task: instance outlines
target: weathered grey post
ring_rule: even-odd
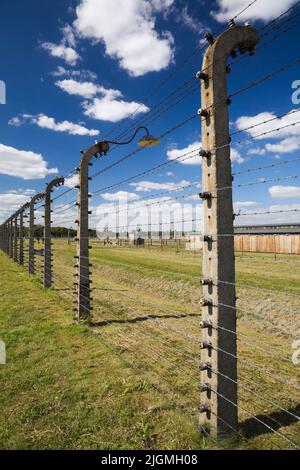
[[[202,118],[202,149],[200,153],[202,160],[202,192],[200,196],[204,202],[203,271],[202,286],[203,284],[202,317],[200,324],[202,330],[201,357],[200,369],[201,373],[201,389],[200,424],[209,423],[211,432],[217,436],[227,435],[237,428],[237,392],[236,307],[232,192],[232,183],[228,110],[227,83],[226,77],[228,56],[237,48],[242,52],[251,51],[258,41],[258,33],[251,26],[237,26],[231,21],[231,27],[215,39],[209,33],[208,38],[210,44],[204,56],[202,71],[197,74],[201,81],[201,91],[202,109],[198,111]]]
[[[77,269],[75,276],[79,279],[73,284],[77,286],[76,297],[77,307],[74,309],[76,312],[78,320],[89,320],[91,308],[90,287],[91,282],[89,267],[90,269],[89,256],[89,214],[91,213],[89,210],[89,195],[88,191],[89,185],[88,167],[91,159],[99,153],[99,144],[95,144],[86,151],[81,153],[83,154],[78,170],[79,172],[79,183],[77,187],[79,191],[77,203],[78,209],[78,218],[75,222],[78,224],[77,235],[77,257],[76,255],[77,263],[75,266]]]
[[[34,207],[35,203],[43,199],[45,195],[44,193],[39,193],[34,196],[33,197],[29,203],[29,231],[28,252],[28,271],[31,275],[35,273],[35,263],[34,242],[34,222],[35,218],[34,213]]]
[[[13,255],[13,217],[12,215],[9,219],[8,225],[9,229],[9,255],[12,259]]]
[[[7,252],[6,250],[7,255],[10,255],[10,219],[8,219],[6,223],[6,244],[7,250],[6,248]]]
[[[51,212],[52,214],[51,205],[52,200],[51,195],[55,187],[57,187],[64,184],[64,177],[60,177],[54,179],[46,185],[45,197],[44,212],[44,255],[43,278],[43,284],[45,288],[51,287],[52,283],[52,254],[51,231]]]
[[[29,203],[25,203],[20,210],[20,214],[19,231],[19,260],[18,260],[20,265],[24,265],[24,211],[29,208]]]
[[[18,260],[18,221],[19,211],[18,211],[14,214],[13,219],[13,237],[14,241],[13,250],[13,259],[16,263]]]

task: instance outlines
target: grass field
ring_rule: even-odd
[[[0,448],[11,448],[186,449],[222,448],[226,447],[260,449],[294,448],[291,442],[300,443],[300,425],[295,416],[300,412],[299,366],[292,363],[292,342],[299,335],[300,277],[300,258],[281,255],[275,262],[272,255],[245,254],[236,258],[238,307],[239,436],[229,442],[215,442],[198,431],[199,384],[200,292],[199,282],[201,267],[201,254],[181,250],[178,254],[173,247],[137,248],[93,245],[91,252],[94,306],[92,324],[88,326],[75,324],[72,318],[75,244],[68,245],[66,241],[56,241],[54,247],[54,285],[50,292],[45,292],[38,281],[1,253],[1,277],[0,336],[7,344],[8,364],[0,367],[1,389]],[[40,269],[40,258],[37,263],[37,275]]]

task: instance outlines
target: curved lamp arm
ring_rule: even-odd
[[[132,142],[139,131],[139,130],[143,129],[144,131],[145,129],[146,135],[150,135],[149,132],[149,131],[145,126],[141,126],[137,128],[132,136],[129,140],[121,142],[111,141],[104,141],[111,144],[122,145],[124,145],[128,144]]]

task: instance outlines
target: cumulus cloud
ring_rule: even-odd
[[[283,186],[279,185],[277,186],[273,186],[269,188],[269,192],[272,198],[283,199],[296,198],[300,198],[300,187],[294,186]]]
[[[76,174],[66,178],[65,177],[64,186],[71,188],[75,188],[74,187],[79,184],[79,176]]]
[[[243,217],[236,217],[236,225],[265,224],[284,223],[286,224],[288,219],[288,223],[299,223],[299,214],[298,212],[300,208],[299,204],[284,204],[280,205],[274,205],[262,207],[258,211],[254,210],[242,210]],[[295,212],[289,212],[287,215],[286,211],[290,211],[291,210],[295,210]],[[271,212],[270,214],[266,214],[267,210]],[[260,212],[254,215],[253,212]],[[283,211],[282,213],[278,211]]]
[[[283,140],[276,144],[267,144],[266,146],[266,150],[273,153],[291,153],[300,148],[300,138],[299,136],[295,136],[293,137],[289,137]]]
[[[139,197],[137,194],[125,191],[119,191],[115,193],[105,193],[101,194],[101,197],[105,200],[110,201],[123,202],[130,201],[134,201],[139,199]]]
[[[182,25],[183,25],[195,33],[200,34],[203,32],[204,27],[202,23],[197,19],[189,13],[188,6],[186,5],[181,9],[177,9],[176,14],[176,21]]]
[[[129,102],[123,100],[119,100],[115,98],[110,95],[106,95],[101,98],[94,98],[91,102],[87,101],[83,103],[84,114],[89,117],[95,119],[104,121],[117,122],[121,120],[126,118],[134,113],[135,115],[148,112],[149,108],[146,106],[133,101]]]
[[[67,132],[68,134],[75,135],[84,136],[86,135],[91,136],[95,136],[99,134],[99,130],[93,129],[88,129],[82,125],[78,124],[65,120],[60,122],[56,122],[55,119],[44,114],[32,115],[28,114],[24,114],[19,118],[12,118],[9,122],[10,125],[18,125],[28,122],[36,125],[41,128],[52,130],[58,132]],[[16,124],[16,119],[18,120]]]
[[[74,67],[81,58],[77,52],[75,48],[76,44],[75,35],[73,29],[69,24],[60,29],[62,30],[63,38],[60,44],[56,44],[51,42],[43,42],[41,45],[42,48],[48,52],[52,56],[64,60],[67,64]]]
[[[86,81],[82,81],[80,82],[73,79],[65,79],[54,82],[56,83],[54,84],[67,93],[71,95],[75,95],[80,96],[86,98],[90,98],[94,97],[98,93],[103,92],[103,88],[92,82]]]
[[[190,165],[201,164],[201,159],[199,155],[199,151],[201,147],[201,143],[200,141],[196,141],[184,148],[179,149],[177,148],[170,148],[167,152],[167,156],[168,160],[178,160],[179,162],[180,163]],[[191,155],[184,155],[188,153],[191,152]]]
[[[297,3],[297,0],[276,0],[274,1],[263,1],[257,2],[251,6],[239,16],[239,20],[261,20],[265,22],[270,20],[286,11],[288,8]],[[216,0],[219,8],[216,12],[211,12],[212,16],[219,22],[225,22],[232,18],[249,5],[249,0]]]
[[[196,141],[184,148],[178,149],[180,148],[170,148],[167,152],[167,156],[168,160],[178,160],[178,162],[183,164],[192,165],[201,164],[201,158],[199,155],[199,151],[202,145],[200,141]],[[244,162],[244,159],[237,150],[232,148],[231,151],[231,160],[240,163]]]
[[[234,208],[253,207],[257,206],[257,202],[253,201],[237,201],[233,203]]]
[[[56,70],[52,72],[50,72],[51,75],[55,77],[69,77],[76,78],[82,80],[86,80],[95,81],[97,78],[97,74],[88,69],[80,69],[76,70],[72,69],[66,69],[65,67],[61,66],[57,66]]]
[[[18,117],[14,117],[10,119],[8,123],[10,125],[17,127],[21,125],[22,125],[22,120]]]
[[[170,32],[165,31],[160,34],[155,30],[156,15],[164,11],[170,7],[174,0],[126,0],[82,0],[76,10],[77,18],[74,25],[80,35],[95,42],[104,42],[105,50],[107,55],[118,60],[121,68],[125,69],[132,76],[141,76],[149,72],[158,71],[167,67],[173,59],[173,38]]]
[[[47,168],[47,164],[42,155],[29,151],[21,150],[1,144],[0,145],[0,173],[21,178],[25,180],[36,179],[40,179],[45,178],[47,175],[59,173],[57,168]]]
[[[234,162],[238,162],[236,163],[240,164],[244,162],[244,158],[241,155],[236,149],[232,148],[230,150],[231,161]]]
[[[81,104],[84,110],[84,114],[91,118],[104,121],[117,122],[129,116],[134,113],[136,115],[148,112],[149,108],[143,104],[133,101],[129,102],[122,99],[122,93],[120,90],[112,89],[108,89],[93,82],[87,81],[77,81],[73,79],[64,79],[56,82],[56,86],[71,95],[76,95],[87,99]]]
[[[293,125],[291,125],[299,120],[298,108],[289,112],[289,113],[282,117],[277,117],[275,113],[271,112],[263,112],[253,116],[242,116],[236,120],[236,126],[239,131],[253,126],[257,126],[246,131],[251,137],[256,137],[257,140],[272,139],[281,139],[279,142],[266,144],[264,149],[260,148],[259,153],[260,154],[266,153],[263,150],[275,153],[287,153],[292,152],[300,148],[300,123]],[[253,149],[247,153],[254,152],[256,151]],[[267,132],[267,135],[260,135]]]
[[[43,44],[42,42],[42,48],[48,51],[51,56],[65,60],[69,65],[74,66],[80,58],[79,54],[72,48],[68,47],[63,44],[56,44],[48,42],[44,42]]]
[[[255,147],[250,149],[247,152],[248,155],[263,155],[267,152],[266,151],[264,148],[256,147]]]
[[[143,192],[149,192],[153,190],[161,190],[174,191],[178,190],[179,187],[182,188],[186,187],[190,185],[190,181],[183,180],[177,183],[169,182],[160,183],[151,181],[143,180],[145,181],[142,181],[130,183],[130,185],[135,187],[136,191]]]
[[[0,193],[0,208],[1,206],[0,214],[0,218],[2,222],[6,219],[21,206],[25,204],[29,199],[29,195],[26,189],[23,193],[15,191],[9,191],[5,193]]]

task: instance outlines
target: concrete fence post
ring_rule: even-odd
[[[24,216],[25,218],[24,213],[29,207],[29,203],[25,203],[20,210],[20,214],[19,231],[19,260],[18,260],[20,265],[24,265]]]
[[[51,206],[52,201],[51,196],[54,188],[64,184],[64,177],[60,177],[54,179],[46,185],[45,195],[44,212],[44,255],[43,278],[43,284],[45,288],[51,287],[52,283],[52,253],[51,230],[51,215],[52,211]]]
[[[8,256],[9,254],[9,240],[10,242],[9,233],[9,220],[7,220],[5,224],[5,251]]]
[[[12,259],[13,255],[13,217],[11,216],[9,220],[9,255]]]
[[[75,258],[77,262],[75,265],[76,271],[75,276],[78,280],[73,283],[77,290],[73,291],[76,295],[76,306],[74,310],[76,313],[77,320],[89,320],[92,308],[91,305],[91,298],[90,296],[91,288],[89,255],[89,215],[92,213],[89,210],[89,184],[89,180],[88,171],[91,159],[99,153],[99,145],[95,144],[86,151],[82,151],[82,157],[78,168],[79,176],[79,183],[76,188],[79,190],[77,203],[78,209],[78,219],[74,222],[78,224],[77,233],[77,254]]]
[[[13,251],[13,258],[14,262],[18,262],[18,223],[19,211],[17,211],[14,216],[13,223],[14,224],[13,229],[14,244]]]
[[[35,211],[34,207],[35,203],[44,199],[45,195],[44,193],[39,193],[34,196],[33,197],[29,203],[29,228],[28,251],[28,271],[31,275],[35,273],[35,262],[34,241],[34,223],[35,217],[34,213]]]
[[[210,44],[204,56],[202,71],[197,74],[201,82],[201,92],[202,108],[198,111],[202,119],[202,149],[200,153],[202,160],[202,191],[200,195],[203,200],[203,277],[201,281],[203,288],[201,328],[202,332],[200,374],[201,384],[200,424],[208,423],[212,434],[219,436],[227,435],[237,429],[237,371],[235,270],[233,224],[232,182],[228,109],[229,100],[227,94],[227,58],[238,48],[241,52],[252,51],[258,40],[258,33],[251,26],[237,26],[232,22],[231,27],[216,38],[208,37]]]

